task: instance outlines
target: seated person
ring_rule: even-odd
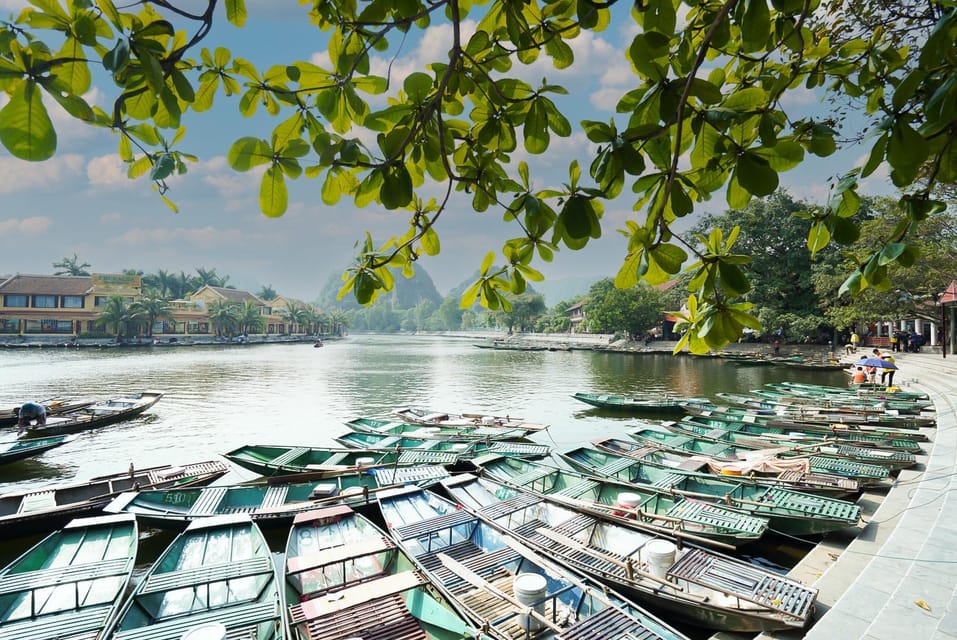
[[[859,366],[857,366],[853,374],[852,381],[855,384],[860,384],[866,382],[867,378],[863,368]]]
[[[31,421],[35,420],[37,425],[41,426],[46,424],[46,411],[44,406],[40,404],[32,402],[27,402],[15,410],[17,415],[19,432],[21,432],[31,425]]]

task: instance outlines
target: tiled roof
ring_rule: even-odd
[[[92,286],[92,278],[88,276],[42,276],[17,274],[0,283],[0,294],[66,295],[85,295]]]
[[[207,285],[208,289],[220,295],[224,298],[232,302],[240,303],[244,303],[249,299],[258,305],[267,306],[259,298],[247,291]]]

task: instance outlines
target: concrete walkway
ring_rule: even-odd
[[[814,625],[804,632],[771,633],[759,637],[816,640],[853,639],[880,640],[957,640],[957,414],[957,356],[941,357],[940,353],[894,354],[900,369],[894,381],[903,389],[928,392],[937,409],[937,428],[924,430],[933,441],[925,444],[917,467],[901,472],[894,487],[883,493],[866,493],[859,499],[867,524],[855,535],[851,532],[826,537],[789,575],[820,589]],[[735,638],[733,634],[718,634],[724,638]]]

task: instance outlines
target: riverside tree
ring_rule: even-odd
[[[779,173],[837,150],[838,120],[793,118],[784,106],[789,91],[827,91],[833,102],[861,112],[871,124],[870,154],[834,188],[828,204],[808,214],[807,247],[813,255],[832,242],[851,245],[858,239],[856,180],[887,164],[892,181],[900,189],[899,216],[879,245],[853,265],[841,291],[889,287],[889,264],[913,265],[918,253],[909,240],[916,224],[944,206],[930,195],[935,185],[957,179],[957,55],[957,9],[950,1],[848,2],[875,26],[851,32],[845,3],[816,0],[641,0],[630,3],[584,0],[301,0],[305,19],[328,37],[328,67],[297,59],[265,69],[254,68],[238,51],[203,46],[215,23],[217,1],[139,0],[119,7],[110,0],[30,0],[33,6],[0,27],[0,88],[8,97],[0,113],[0,143],[17,158],[41,162],[56,153],[56,135],[46,107],[55,100],[72,116],[115,132],[131,177],[147,177],[166,200],[169,176],[184,172],[193,157],[181,150],[183,112],[236,108],[249,117],[261,108],[276,117],[271,130],[246,132],[230,148],[228,160],[237,172],[264,167],[259,204],[267,217],[284,214],[289,179],[313,178],[323,201],[331,205],[346,197],[360,208],[375,204],[408,216],[407,232],[378,242],[368,233],[341,289],[365,304],[392,287],[396,270],[410,276],[418,257],[440,252],[440,221],[454,192],[466,193],[475,212],[497,210],[515,230],[514,236],[487,256],[461,303],[467,309],[477,300],[494,310],[510,306],[507,298],[543,276],[536,266],[561,249],[579,250],[606,231],[604,203],[632,191],[634,217],[623,230],[629,244],[614,285],[660,284],[689,268],[684,338],[677,347],[699,352],[720,347],[760,324],[740,297],[752,288],[742,269],[750,257],[735,250],[738,229],[684,238],[674,224],[705,200],[721,196],[734,211],[776,191]],[[634,35],[622,58],[634,82],[619,95],[616,119],[571,123],[553,99],[570,88],[522,80],[516,69],[545,56],[558,70],[576,64],[569,41],[628,20],[634,24]],[[598,146],[587,167],[571,160],[564,185],[539,189],[528,164],[511,159],[517,151],[545,154],[555,136],[569,136],[577,126]],[[370,72],[372,52],[395,52],[409,34],[440,22],[450,26],[442,56],[405,77],[379,77]],[[107,70],[115,84],[115,99],[109,112],[88,104],[82,97],[91,85],[92,67]],[[921,33],[904,40],[894,16],[918,12]],[[247,16],[244,0],[223,0],[228,21],[241,28]],[[389,92],[389,105],[373,112],[366,97]],[[422,197],[423,188],[445,187],[441,198]]]

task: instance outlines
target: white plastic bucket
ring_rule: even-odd
[[[216,622],[206,623],[188,630],[180,637],[180,640],[226,640],[227,629],[222,623]]]
[[[619,506],[630,509],[636,508],[641,502],[642,497],[638,494],[626,492],[618,493],[617,499]]]
[[[355,462],[356,466],[372,466],[375,462],[375,458],[371,457],[361,457],[357,458]]]
[[[466,443],[456,443],[451,446],[452,451],[464,451],[468,449],[470,445]]]
[[[661,579],[666,579],[668,570],[673,566],[676,560],[677,547],[671,542],[660,538],[649,542],[645,545],[644,550],[650,573]]]
[[[517,601],[526,606],[532,606],[535,611],[542,615],[545,615],[545,603],[539,601],[543,599],[547,593],[547,582],[545,577],[536,573],[522,573],[515,576],[513,580],[513,592]],[[522,628],[535,631],[542,629],[545,625],[539,620],[529,614],[522,614],[519,618],[519,623]]]

